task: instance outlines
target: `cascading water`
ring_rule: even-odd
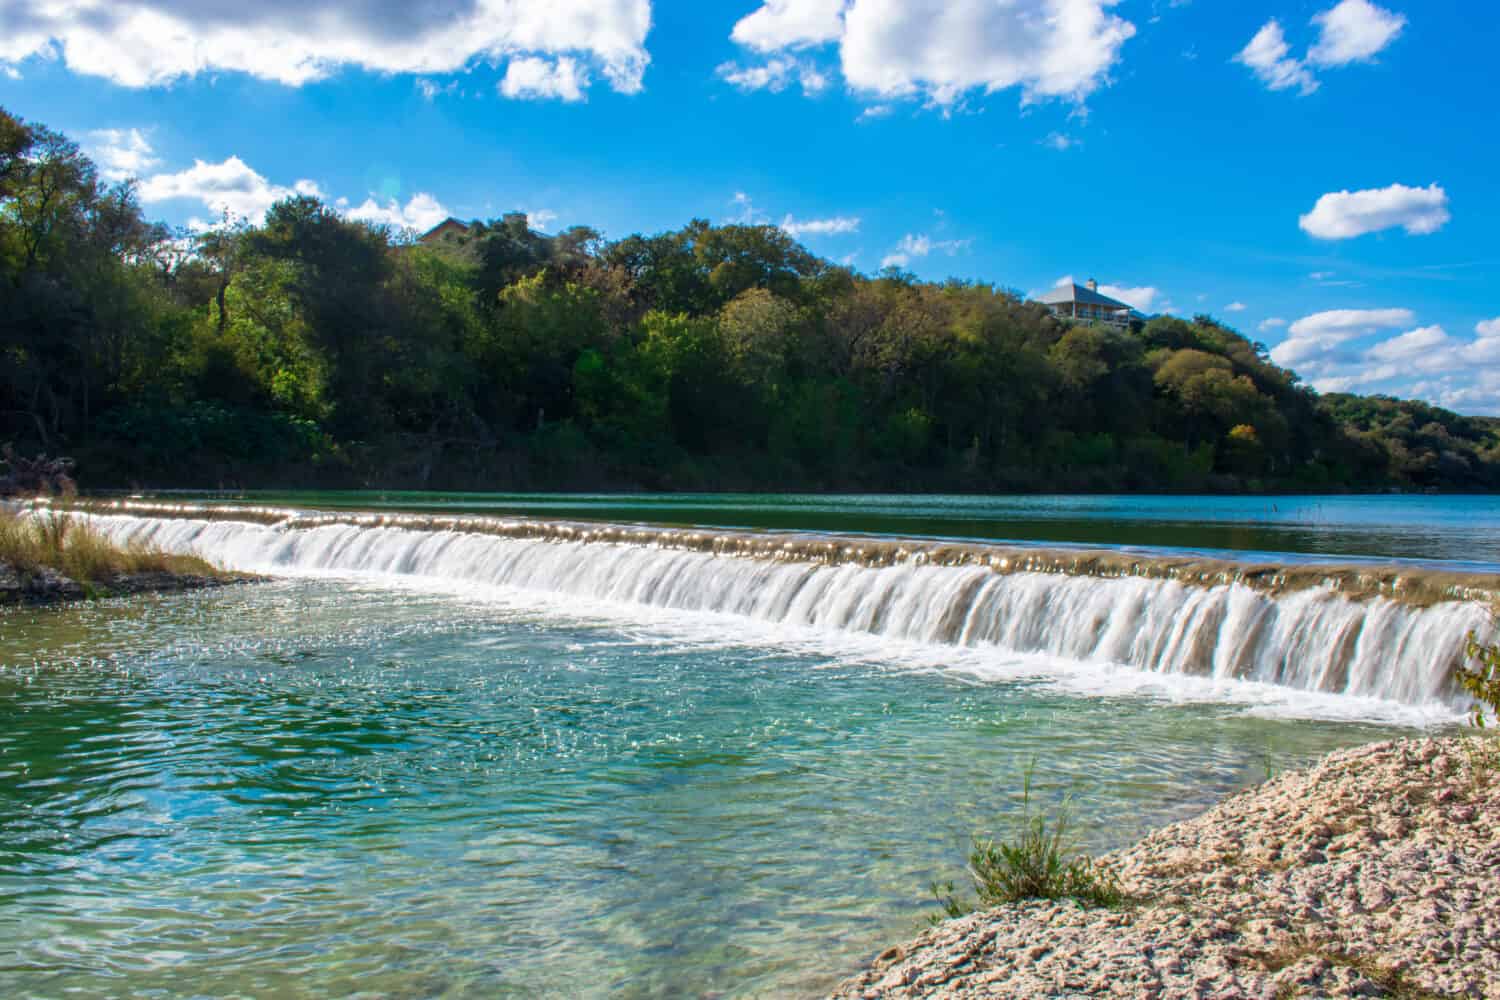
[[[1479,600],[1446,600],[1424,606],[1382,596],[1353,596],[1326,584],[1274,592],[1233,581],[1206,584],[1138,575],[1071,575],[1061,572],[999,572],[984,563],[935,564],[919,551],[881,560],[841,561],[835,558],[757,558],[724,552],[724,545],[682,546],[683,532],[640,532],[626,540],[569,540],[570,529],[496,532],[404,527],[388,518],[258,521],[90,514],[93,523],[118,541],[198,554],[230,569],[264,573],[339,572],[427,577],[682,610],[728,613],[766,621],[880,635],[899,639],[1045,654],[1082,662],[1121,664],[1142,671],[1265,683],[1309,691],[1377,698],[1413,705],[1461,705],[1464,701],[1452,678],[1469,631],[1490,629],[1488,610]]]

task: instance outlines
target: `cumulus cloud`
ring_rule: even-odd
[[[1339,4],[1313,18],[1313,23],[1321,27],[1319,41],[1309,50],[1308,61],[1321,66],[1340,66],[1359,61],[1368,61],[1394,41],[1406,24],[1406,17],[1379,7],[1365,0],[1343,0]]]
[[[505,76],[498,85],[499,92],[506,97],[520,99],[558,99],[568,102],[584,101],[589,81],[587,70],[571,57],[564,56],[554,60],[533,56],[526,56],[510,60]]]
[[[147,205],[179,199],[197,201],[215,217],[227,216],[231,219],[258,222],[275,202],[298,194],[323,197],[319,186],[311,180],[299,180],[290,186],[274,185],[237,156],[231,156],[218,164],[196,159],[193,167],[174,173],[157,174],[143,180],[139,189],[140,200]]]
[[[1477,335],[1481,338],[1500,338],[1500,316],[1492,319],[1481,321],[1476,324],[1475,330]]]
[[[1360,391],[1428,399],[1440,405],[1471,413],[1500,414],[1500,337],[1461,338],[1452,336],[1440,325],[1413,328],[1399,334],[1313,354],[1301,362],[1298,369],[1318,391]],[[1272,357],[1282,363],[1273,349]]]
[[[197,216],[190,220],[189,227],[200,230],[210,228],[223,220],[259,223],[273,204],[290,197],[304,195],[328,200],[320,186],[312,180],[300,179],[289,185],[274,184],[235,155],[217,163],[196,160],[191,168],[176,172],[157,174],[142,180],[138,195],[145,205],[181,200],[195,202],[208,212],[209,222]],[[402,229],[427,230],[449,216],[448,210],[432,195],[419,191],[403,205],[394,198],[381,202],[372,197],[353,207],[347,199],[340,198],[331,202],[332,206],[351,219]]]
[[[1110,69],[1119,61],[1121,46],[1136,33],[1133,24],[1109,12],[1119,0],[1015,0],[1002,4],[989,0],[770,0],[737,23],[730,37],[739,44],[762,54],[810,49],[836,43],[838,68],[851,91],[880,100],[912,97],[949,110],[967,96],[1018,88],[1025,103],[1054,98],[1082,101],[1107,82]]]
[[[727,62],[719,66],[716,71],[719,77],[738,89],[747,92],[762,90],[778,93],[795,84],[800,85],[804,94],[810,96],[824,91],[829,83],[826,74],[811,62],[800,59],[777,57],[759,65],[742,66],[734,62]]]
[[[1153,286],[1126,286],[1114,284],[1100,284],[1099,289],[1100,293],[1123,302],[1144,313],[1150,313],[1158,297],[1162,294],[1159,289]]]
[[[1261,332],[1268,332],[1272,330],[1284,328],[1287,326],[1287,320],[1280,317],[1269,317],[1259,323],[1257,328]]]
[[[1229,304],[1225,307],[1227,312],[1236,313],[1246,311],[1248,307],[1245,303],[1236,301]]]
[[[789,213],[782,222],[780,228],[794,238],[800,239],[805,236],[820,236],[858,233],[861,220],[857,217],[837,216],[823,219],[797,220]]]
[[[1326,194],[1319,198],[1311,211],[1299,218],[1299,227],[1314,237],[1330,240],[1346,239],[1400,226],[1411,236],[1434,233],[1449,221],[1448,198],[1443,188],[1435,184],[1422,188],[1394,184],[1385,188],[1351,192],[1347,190]]]
[[[935,252],[954,256],[971,245],[972,240],[934,240],[925,234],[906,234],[893,250],[881,260],[881,268],[892,267],[905,268],[915,259],[924,258]]]
[[[1234,59],[1250,68],[1270,90],[1282,90],[1296,87],[1303,96],[1314,93],[1320,85],[1311,67],[1334,68],[1357,62],[1367,62],[1394,41],[1406,24],[1405,17],[1379,7],[1366,0],[1342,0],[1337,5],[1314,16],[1310,22],[1318,28],[1318,38],[1303,59],[1294,58],[1280,23],[1274,18],[1266,22]]]
[[[1056,151],[1062,152],[1081,144],[1081,141],[1066,134],[1054,131],[1041,141],[1041,144]]]
[[[75,73],[97,76],[128,87],[154,86],[204,73],[234,71],[296,87],[349,66],[384,73],[439,74],[459,71],[479,59],[570,54],[595,66],[616,91],[639,92],[649,56],[644,45],[651,23],[651,0],[329,0],[265,0],[235,4],[220,0],[50,0],[46,4],[0,0],[0,65],[12,66],[30,57],[59,58]]]
[[[1411,310],[1403,308],[1372,309],[1347,309],[1323,311],[1303,317],[1292,324],[1289,331],[1293,337],[1314,338],[1333,343],[1337,343],[1362,334],[1372,333],[1384,328],[1396,327],[1412,322],[1415,317]]]
[[[1297,87],[1304,96],[1318,90],[1319,83],[1302,62],[1289,56],[1290,49],[1279,22],[1273,19],[1266,23],[1236,56],[1235,60],[1250,68],[1268,89],[1275,91]]]
[[[89,133],[83,148],[97,166],[101,177],[108,181],[118,181],[142,177],[146,172],[160,164],[150,143],[139,129],[98,129]]]
[[[349,208],[346,200],[341,199],[336,205],[348,218],[377,225],[387,225],[398,230],[415,230],[424,232],[431,229],[450,216],[445,207],[433,196],[424,192],[418,192],[404,205],[400,205],[396,199],[389,199],[385,204],[379,204],[372,198],[368,198],[360,205]]]
[[[845,0],[767,0],[763,6],[737,22],[731,34],[732,40],[738,44],[762,53],[821,44],[837,40],[842,32]]]

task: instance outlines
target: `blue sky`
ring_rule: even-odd
[[[869,272],[894,262],[926,278],[965,277],[1039,293],[1063,277],[1094,278],[1145,311],[1207,312],[1263,341],[1318,388],[1419,396],[1470,413],[1500,414],[1500,207],[1494,186],[1500,13],[1460,0],[1271,0],[773,0],[260,0],[0,0],[0,105],[73,135],[116,176],[136,176],[149,214],[175,224],[203,224],[228,211],[253,217],[291,190],[314,191],[357,216],[422,227],[450,214],[469,219],[523,209],[545,230],[586,222],[612,237],[676,227],[691,217],[784,224],[816,252]]]

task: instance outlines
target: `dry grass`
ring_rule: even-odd
[[[82,584],[99,583],[127,575],[157,573],[211,577],[224,575],[216,568],[198,557],[174,555],[141,545],[120,546],[90,526],[57,512],[33,517],[0,510],[0,564],[8,565],[24,576],[32,576],[47,568]]]

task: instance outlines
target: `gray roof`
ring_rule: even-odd
[[[1082,305],[1090,305],[1129,310],[1134,309],[1127,304],[1101,294],[1086,287],[1075,284],[1065,284],[1037,298],[1038,302],[1049,305],[1071,304],[1075,302]]]

